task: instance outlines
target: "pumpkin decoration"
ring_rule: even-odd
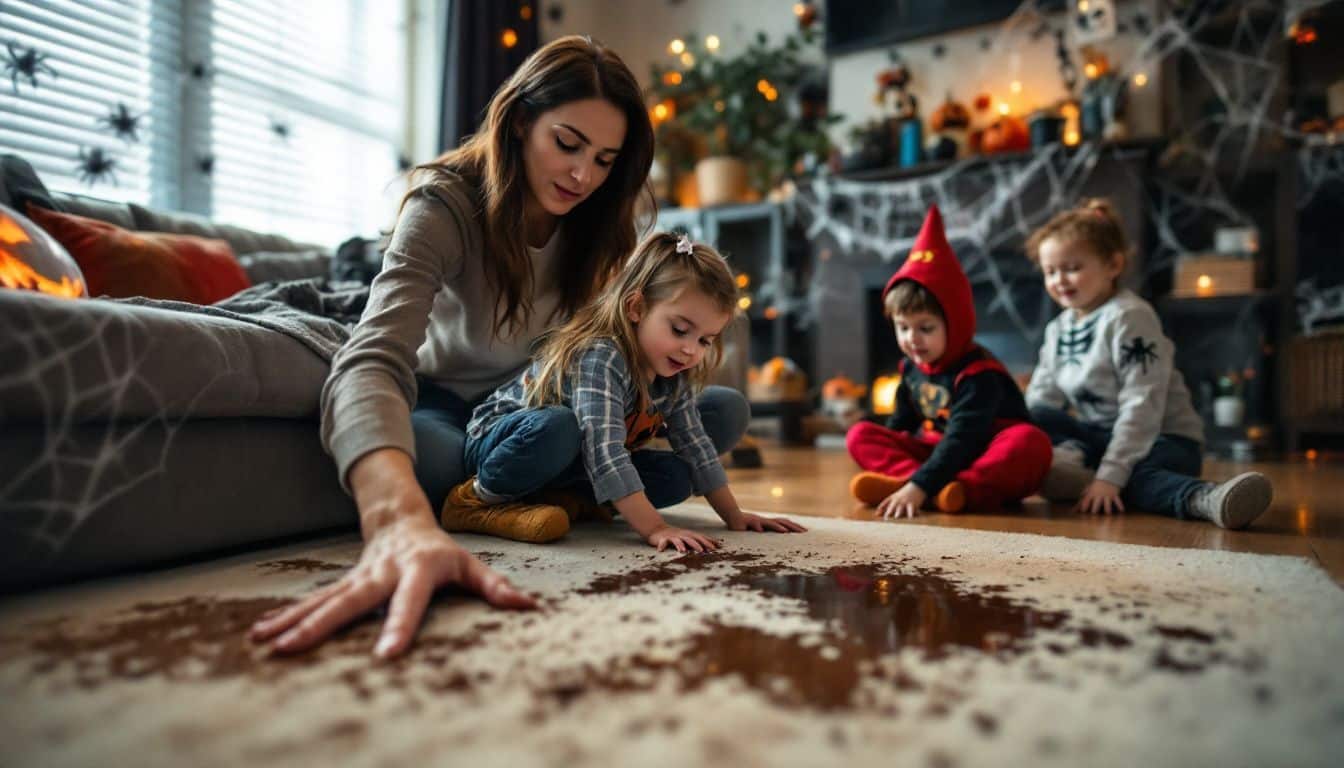
[[[930,126],[935,132],[939,132],[950,129],[967,129],[970,125],[971,117],[969,112],[965,106],[953,100],[949,93],[944,102],[935,109],[930,120]]]
[[[983,131],[980,141],[980,151],[986,154],[992,154],[1027,150],[1030,146],[1030,141],[1028,129],[1026,123],[1019,117],[1011,115],[1003,115]]]
[[[822,387],[822,412],[842,426],[848,427],[863,417],[863,406],[862,401],[868,389],[841,374],[826,381]]]
[[[759,367],[753,367],[748,370],[747,392],[749,400],[757,402],[801,401],[805,399],[807,394],[807,377],[793,361],[782,357],[774,357]]]
[[[86,297],[87,291],[79,266],[60,243],[39,226],[12,209],[0,204],[0,287],[36,291],[69,298]]]
[[[940,161],[952,160],[968,152],[968,132],[971,122],[971,114],[965,106],[955,101],[949,93],[943,102],[933,113],[929,121],[933,132],[926,144],[926,157],[931,160]]]
[[[855,382],[843,374],[841,374],[826,381],[822,388],[822,398],[827,399],[853,399],[862,397],[867,393],[867,388]]]

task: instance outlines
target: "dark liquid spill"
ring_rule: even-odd
[[[835,568],[824,574],[783,574],[761,575],[745,573],[733,580],[765,594],[802,600],[810,617],[825,622],[838,622],[845,635],[863,645],[870,655],[895,652],[908,648],[920,649],[927,660],[943,659],[957,647],[1010,656],[1025,651],[1024,640],[1040,630],[1056,630],[1065,624],[1068,613],[1040,610],[1000,594],[1000,590],[983,591],[971,589],[932,572],[881,573],[874,565]]]
[[[114,617],[90,624],[63,619],[30,626],[30,635],[11,639],[27,646],[35,658],[30,672],[44,676],[65,668],[72,671],[75,685],[90,690],[112,683],[154,677],[172,680],[213,680],[242,677],[268,683],[294,669],[310,667],[330,658],[345,657],[368,659],[381,625],[381,618],[368,618],[351,626],[311,652],[286,656],[272,656],[265,644],[254,643],[247,637],[252,624],[268,611],[290,605],[290,599],[269,597],[240,599],[191,597],[173,601],[140,603]],[[481,622],[461,636],[419,635],[415,645],[415,658],[441,668],[457,652],[482,644],[485,638],[502,627],[501,622]],[[374,681],[382,673],[395,686],[407,669],[406,657],[392,662],[345,672],[339,677],[359,699],[372,698]],[[460,689],[463,685],[446,672],[442,680],[432,676],[427,685],[441,689]],[[435,610],[466,603],[466,598],[439,598]]]
[[[724,563],[738,564],[759,560],[761,556],[748,553],[691,553],[623,573],[600,576],[594,579],[587,585],[574,591],[579,595],[591,595],[628,592],[650,584],[672,580],[689,572],[706,569]]]

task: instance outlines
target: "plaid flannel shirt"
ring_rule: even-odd
[[[599,503],[619,499],[644,489],[626,446],[626,420],[639,407],[639,395],[627,363],[618,346],[611,339],[599,339],[580,354],[564,379],[561,405],[571,408],[577,417],[582,441],[581,452],[585,469]],[[695,395],[684,374],[671,378],[656,378],[650,388],[651,403],[663,417],[669,442],[675,454],[689,465],[695,493],[702,495],[727,484],[727,478],[701,421]],[[526,408],[524,382],[538,372],[535,363],[511,381],[501,386],[474,410],[467,427],[468,440],[479,439],[504,415]]]

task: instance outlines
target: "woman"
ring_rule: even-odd
[[[388,615],[374,653],[386,659],[407,650],[434,590],[446,584],[459,584],[499,607],[528,608],[533,601],[454,542],[438,525],[435,515],[449,489],[463,480],[464,429],[473,407],[527,364],[534,338],[590,301],[636,245],[635,209],[653,158],[653,133],[636,80],[615,54],[582,36],[558,39],[532,54],[494,96],[481,129],[461,146],[417,170],[416,183],[405,199],[361,322],[335,359],[323,393],[322,437],[358,507],[365,547],[356,566],[341,580],[256,623],[253,639],[271,641],[278,652],[302,651],[321,642],[337,628],[389,601]],[[698,402],[706,428],[720,453],[727,451],[746,429],[746,400],[731,390],[711,387]]]

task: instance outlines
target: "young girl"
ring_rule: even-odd
[[[1272,499],[1272,487],[1263,475],[1250,471],[1219,484],[1201,481],[1203,429],[1181,374],[1173,366],[1174,344],[1164,335],[1157,314],[1147,302],[1117,284],[1129,250],[1120,221],[1107,202],[1094,200],[1055,216],[1028,239],[1027,253],[1041,270],[1049,296],[1065,310],[1048,324],[1039,362],[1025,395],[1034,421],[1049,434],[1056,450],[1042,493],[1053,500],[1079,500],[1078,508],[1089,513],[1123,512],[1126,505],[1169,516],[1205,519],[1225,528],[1243,528],[1265,511]]]
[[[500,388],[475,410],[467,429],[466,466],[474,476],[451,491],[440,516],[446,530],[476,532],[541,543],[561,536],[583,510],[608,501],[652,546],[701,552],[716,549],[720,543],[698,532],[670,527],[655,509],[679,503],[694,493],[703,494],[731,530],[804,531],[797,523],[744,513],[737,504],[695,405],[695,396],[721,357],[720,333],[731,318],[738,298],[733,276],[720,255],[683,235],[654,234],[641,243],[612,284],[590,305],[547,336],[530,369]],[[636,450],[664,426],[673,451]]]

